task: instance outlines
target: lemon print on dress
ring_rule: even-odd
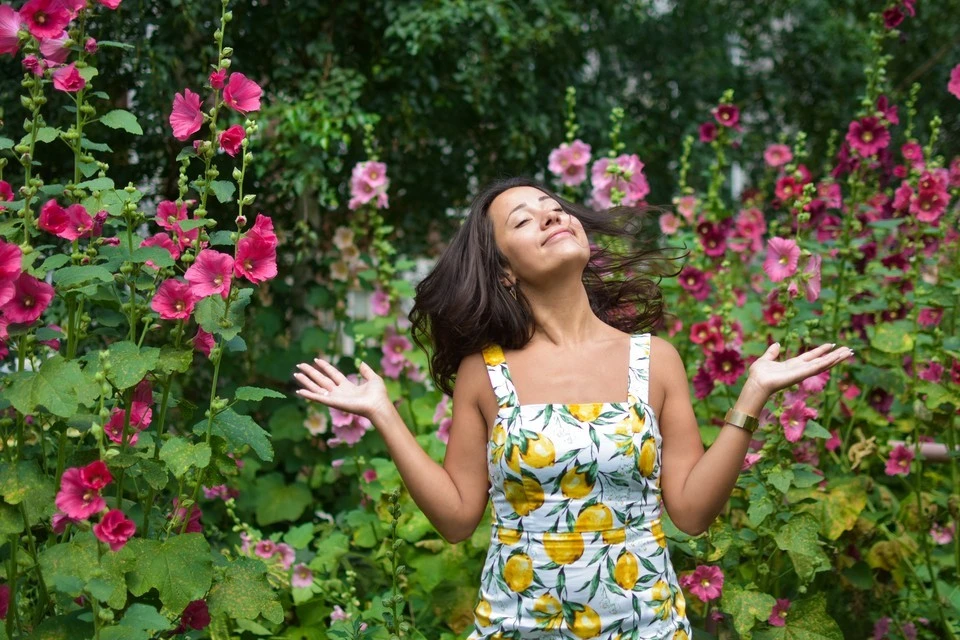
[[[498,527],[497,535],[500,542],[507,545],[513,545],[519,542],[522,537],[523,533],[521,530]]]
[[[523,475],[521,483],[512,479],[504,480],[504,492],[507,500],[519,516],[525,516],[542,506],[544,502],[544,490],[536,479],[527,475]]]
[[[674,598],[674,609],[676,612],[678,617],[683,617],[685,614],[685,599],[682,590],[676,590]]]
[[[582,422],[592,422],[599,416],[602,410],[602,404],[594,403],[588,404],[570,404],[566,405],[569,412],[573,417]]]
[[[583,508],[578,515],[574,527],[574,531],[601,531],[613,528],[613,515],[611,509],[601,501],[592,505]]]
[[[533,582],[533,562],[529,555],[521,552],[511,555],[504,566],[502,577],[510,589],[515,592],[521,592],[528,588]]]
[[[576,465],[572,466],[563,474],[560,485],[561,491],[566,498],[577,499],[584,498],[592,492],[594,485],[586,471],[578,471]]]
[[[492,448],[491,453],[494,464],[498,464],[503,454],[507,437],[506,432],[502,423],[497,423],[494,428],[491,437]]]
[[[574,610],[572,620],[569,624],[570,631],[581,639],[594,638],[599,636],[601,628],[601,621],[600,617],[594,609],[587,605],[582,605],[583,611]]]
[[[665,581],[661,579],[656,582],[651,588],[650,595],[651,599],[657,601],[663,601],[671,598],[671,592],[669,586]]]
[[[646,414],[639,405],[634,404],[630,410],[630,418],[629,418],[632,434],[640,433],[644,429],[646,422]]]
[[[616,562],[614,572],[614,577],[617,584],[622,588],[626,590],[632,590],[639,577],[639,563],[635,554],[625,549],[619,554]]]
[[[673,634],[672,640],[689,640],[689,636],[683,629],[679,629]]]
[[[643,477],[652,477],[656,459],[656,444],[652,437],[646,439],[641,447],[638,463],[638,469]]]
[[[538,620],[539,624],[542,628],[554,630],[559,629],[563,618],[562,606],[556,598],[549,594],[544,594],[537,598],[533,606],[534,617]]]
[[[474,612],[476,620],[480,625],[485,627],[490,625],[490,617],[492,614],[492,604],[481,597],[476,606]]]
[[[554,562],[560,565],[565,565],[573,563],[581,557],[584,551],[584,543],[582,534],[578,533],[552,533],[548,532],[543,534],[543,545],[547,555]]]
[[[651,533],[658,545],[662,548],[666,548],[667,544],[660,520],[655,520],[651,525]]]
[[[501,348],[495,345],[491,345],[482,350],[483,357],[488,366],[497,366],[504,363],[505,359]]]
[[[521,454],[522,460],[531,467],[536,468],[544,468],[553,464],[555,460],[555,448],[553,442],[547,437],[541,434],[537,434],[528,438],[526,444],[526,452]]]

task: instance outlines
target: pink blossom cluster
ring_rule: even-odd
[[[449,440],[449,430],[452,425],[452,417],[448,415],[450,407],[450,397],[444,394],[440,402],[437,404],[433,418],[434,423],[438,424],[438,429],[435,435],[439,439],[446,445]]]
[[[902,23],[905,18],[905,13],[912,17],[916,16],[915,6],[916,0],[896,0],[893,4],[887,7],[882,13],[882,18],[884,23],[884,27],[889,30],[897,27]]]
[[[55,504],[59,511],[52,517],[52,528],[57,533],[62,533],[68,523],[77,523],[88,520],[92,516],[107,509],[106,503],[100,491],[114,480],[105,463],[100,460],[96,460],[85,466],[68,468],[62,474],[60,488],[55,497]],[[112,551],[116,551],[123,547],[135,531],[135,523],[131,520],[119,509],[106,510],[108,511],[92,529],[96,537],[109,545]]]
[[[39,319],[54,297],[54,287],[38,279],[21,270],[22,252],[18,245],[0,239],[0,351],[6,352],[6,342],[9,338],[8,328],[9,324],[30,324]]]
[[[206,628],[211,622],[208,606],[205,600],[196,600],[189,603],[181,614],[179,624],[173,632],[174,635],[185,634],[188,629],[201,630]]]
[[[262,89],[256,82],[239,72],[232,72],[227,80],[226,69],[211,73],[210,80],[211,86],[218,92],[222,88],[223,100],[222,104],[242,115],[259,110],[262,93]],[[200,129],[205,119],[200,95],[185,87],[183,93],[176,93],[168,121],[175,138],[181,141],[186,141]],[[231,156],[236,156],[246,132],[241,125],[233,125],[221,133],[219,139],[220,146]]]
[[[635,154],[623,154],[615,158],[602,158],[593,163],[591,170],[592,196],[594,206],[603,209],[612,207],[612,193],[614,189],[623,194],[619,204],[623,206],[631,206],[639,204],[650,191],[649,185],[643,172],[644,164]]]
[[[582,183],[586,178],[587,172],[586,168],[591,159],[591,146],[578,139],[570,143],[565,142],[550,152],[548,166],[549,171],[559,178],[564,185],[571,186],[576,186]]]
[[[899,214],[909,213],[915,217],[917,221],[937,226],[951,199],[951,195],[948,190],[952,185],[950,171],[942,168],[922,171],[914,189],[908,181],[904,180],[895,192],[892,207]],[[911,161],[905,153],[904,158],[913,163],[915,167],[923,164],[922,154]]]
[[[746,370],[746,365],[740,353],[743,340],[743,331],[739,321],[734,321],[726,334],[723,330],[723,318],[718,315],[713,315],[706,321],[693,324],[690,328],[690,340],[702,348],[706,357],[692,380],[696,398],[701,399],[706,398],[712,391],[717,381],[729,385],[735,383]]]
[[[387,192],[390,182],[387,176],[387,167],[385,163],[374,161],[364,161],[356,164],[353,168],[350,183],[350,199],[348,203],[348,208],[354,210],[372,201],[377,209],[389,207],[389,201]]]
[[[680,586],[687,589],[702,601],[707,602],[721,597],[724,581],[724,574],[720,567],[713,565],[698,565],[692,573],[681,575],[678,579]]]
[[[711,112],[713,114],[715,122],[708,121],[701,124],[698,130],[700,142],[705,143],[710,143],[717,139],[719,132],[717,125],[737,131],[742,131],[742,126],[740,123],[740,110],[736,105],[729,103],[722,103],[713,108]]]
[[[105,222],[108,216],[108,212],[104,210],[99,211],[95,216],[91,216],[82,204],[72,204],[65,208],[60,205],[56,200],[49,200],[42,206],[38,221],[38,226],[45,231],[62,238],[73,241],[83,238],[95,238],[100,236]]]
[[[793,277],[798,274],[801,258],[801,251],[795,240],[788,238],[774,237],[769,239],[767,244],[768,250],[763,266],[764,271],[772,282],[781,282],[790,278],[787,288],[788,294],[792,299],[799,294],[798,278]],[[800,277],[804,286],[806,299],[810,302],[816,301],[819,297],[821,285],[821,273],[822,257],[817,254],[809,254],[803,261],[803,270]]]
[[[189,508],[180,506],[180,501],[178,497],[173,498],[173,510],[166,518],[171,521],[171,530],[173,534],[181,534],[181,529],[186,524],[185,528],[182,529],[182,533],[201,533],[203,529],[200,521],[202,514],[201,510],[197,504],[191,504]]]
[[[239,490],[233,487],[229,487],[225,484],[210,486],[202,486],[202,490],[206,499],[220,499],[224,501],[239,497]]]
[[[138,434],[150,426],[152,419],[152,389],[148,380],[144,379],[136,386],[129,409],[129,426],[125,442],[129,445],[136,445],[138,438]],[[122,444],[124,425],[127,418],[127,410],[119,406],[114,408],[107,423],[103,427],[104,432],[112,442]]]
[[[667,235],[672,235],[677,232],[684,221],[688,224],[693,224],[698,204],[697,198],[692,195],[687,195],[674,198],[674,202],[678,216],[673,213],[666,213],[661,215],[659,219],[659,225],[662,232]]]
[[[288,543],[278,543],[269,539],[254,540],[246,531],[241,531],[240,535],[241,541],[241,553],[254,555],[265,560],[277,562],[284,570],[289,570],[295,561],[296,557],[296,552]]]
[[[407,357],[407,353],[411,351],[413,346],[409,339],[399,334],[392,327],[388,327],[382,347],[382,356],[380,362],[384,375],[394,379],[399,379],[400,375],[404,373],[412,380],[419,381],[423,379],[422,374],[411,360]]]

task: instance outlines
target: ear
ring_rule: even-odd
[[[500,282],[504,287],[509,288],[515,284],[515,279],[512,272],[509,267],[504,268],[505,275],[500,278]]]

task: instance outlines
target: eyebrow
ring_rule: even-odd
[[[514,208],[508,215],[506,220],[509,220],[510,215],[518,210],[527,206],[526,203],[522,203]],[[545,195],[537,199],[538,202],[548,199],[551,199],[551,196]]]

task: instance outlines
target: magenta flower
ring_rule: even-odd
[[[886,475],[909,475],[911,463],[915,456],[914,451],[901,444],[897,444],[892,450],[886,463],[885,471]]]
[[[152,409],[144,403],[133,401],[130,407],[130,421],[127,433],[127,444],[132,446],[137,443],[139,432],[148,428],[152,420]],[[119,444],[123,444],[123,428],[125,420],[126,410],[121,407],[115,407],[111,413],[111,417],[103,428],[105,433],[111,441]]]
[[[749,469],[757,463],[764,455],[760,452],[747,452],[745,456],[741,466],[741,471],[745,471]]]
[[[20,10],[20,18],[33,36],[38,39],[55,37],[61,33],[69,23],[72,17],[66,5],[60,0],[30,0]]]
[[[764,152],[764,159],[768,166],[775,168],[782,166],[790,162],[793,158],[792,152],[789,146],[782,144],[769,144]]]
[[[187,204],[184,202],[178,207],[175,201],[164,200],[160,202],[157,207],[156,221],[158,225],[167,230],[172,231],[177,227],[177,222],[187,219]]]
[[[722,571],[719,567],[711,565],[698,565],[693,573],[685,577],[686,585],[692,594],[696,596],[704,602],[710,601],[720,597],[724,581],[724,575]]]
[[[92,37],[88,37],[84,44],[84,49],[87,53],[91,54],[95,54],[98,50],[98,43],[96,39]]]
[[[875,155],[882,149],[888,147],[890,140],[889,130],[885,129],[876,117],[868,116],[850,123],[846,137],[846,142],[862,156],[867,157]]]
[[[947,87],[949,92],[960,100],[960,63],[952,69]]]
[[[897,27],[904,19],[904,15],[899,7],[896,6],[885,9],[882,13],[884,27],[889,30]]]
[[[189,318],[193,311],[197,300],[195,297],[190,283],[171,278],[163,281],[158,288],[156,293],[151,301],[151,308],[163,318],[168,320]]]
[[[276,277],[277,273],[277,262],[276,247],[258,235],[249,235],[240,239],[237,244],[236,257],[233,270],[236,277],[245,277],[252,283],[257,284]]]
[[[219,138],[219,142],[221,149],[234,158],[241,148],[241,144],[245,137],[245,131],[242,125],[236,124],[221,132]]]
[[[95,460],[84,467],[80,468],[80,480],[82,484],[88,488],[98,491],[114,480],[106,464],[101,460]]]
[[[22,256],[22,251],[18,245],[6,241],[0,238],[0,282],[11,282],[18,278],[21,272]]]
[[[772,282],[780,282],[796,273],[801,251],[794,240],[778,237],[768,239],[768,250],[763,269]]]
[[[291,578],[291,586],[299,588],[307,588],[313,585],[313,576],[312,572],[308,566],[302,563],[298,563],[294,569]]]
[[[807,406],[804,400],[798,400],[786,408],[781,415],[780,420],[781,425],[784,427],[785,437],[789,442],[795,442],[799,441],[803,434],[808,420],[817,416],[817,410]]]
[[[835,430],[831,430],[831,437],[827,439],[824,445],[827,450],[832,452],[839,448],[842,444],[842,440],[837,429],[833,429]]]
[[[76,92],[84,88],[87,83],[76,68],[73,62],[68,65],[62,66],[53,73],[53,84],[55,89],[65,92]]]
[[[120,5],[122,0],[98,0],[100,4],[106,7],[111,10],[116,10]]]
[[[925,307],[920,310],[917,321],[922,326],[928,328],[939,325],[943,316],[943,308],[935,308]]]
[[[721,125],[727,127],[735,127],[739,124],[740,116],[739,108],[735,105],[731,104],[720,104],[712,112],[717,122]]]
[[[816,254],[812,254],[807,260],[806,264],[803,270],[804,276],[804,280],[807,302],[815,302],[819,297],[821,289],[821,269],[822,259],[820,255]]]
[[[210,73],[209,77],[209,81],[211,88],[220,90],[225,86],[227,71],[224,67]]]
[[[248,233],[247,236],[255,235],[259,236],[265,241],[274,246],[278,246],[278,239],[274,231],[273,223],[271,218],[260,213],[259,212],[253,226]]]
[[[738,351],[734,349],[718,349],[708,353],[705,362],[706,369],[714,380],[727,384],[734,384],[745,370],[745,364]]]
[[[53,531],[59,535],[64,532],[68,524],[76,524],[82,521],[70,517],[63,513],[57,512],[51,518],[51,527]]]
[[[412,348],[412,345],[406,337],[398,335],[393,335],[386,338],[382,347],[383,354],[389,359],[395,362],[403,362],[407,359],[404,353]]]
[[[89,236],[94,227],[94,220],[83,205],[79,204],[72,204],[66,209],[67,223],[63,230],[57,234],[60,237],[73,241],[83,237]]]
[[[254,553],[258,556],[264,559],[271,559],[277,551],[276,543],[268,539],[264,539],[255,544]]]
[[[174,533],[180,534],[185,519],[187,523],[183,533],[202,533],[203,529],[201,521],[202,512],[197,504],[192,504],[189,509],[189,515],[187,509],[180,506],[179,498],[173,498],[173,511],[168,518],[172,520]]]
[[[278,543],[276,546],[276,556],[279,556],[281,566],[285,570],[289,570],[295,560],[296,553],[294,549],[289,545],[285,543]]]
[[[106,501],[100,496],[99,489],[88,486],[83,480],[80,468],[73,467],[65,470],[62,475],[60,488],[55,498],[55,504],[58,509],[67,516],[75,520],[85,520],[106,507]]]
[[[691,266],[685,266],[679,275],[679,282],[682,288],[689,292],[696,300],[701,301],[705,300],[710,294],[710,285],[704,272]]]
[[[375,199],[377,208],[383,208],[387,205],[386,192],[389,187],[389,180],[386,176],[387,166],[382,163],[372,161],[358,162],[352,170],[350,185],[350,199],[347,207],[354,210]]]
[[[175,94],[172,111],[169,117],[169,122],[175,138],[181,141],[185,141],[200,129],[203,122],[203,115],[200,108],[201,104],[200,96],[185,87],[183,94]]]
[[[173,241],[167,233],[161,232],[147,238],[141,241],[140,247],[150,247],[154,246],[166,249],[174,260],[178,259],[181,253],[179,248]],[[145,264],[150,267],[156,269],[157,265],[150,260],[146,260]]]
[[[785,626],[785,620],[790,604],[790,600],[778,598],[768,619],[768,623],[773,626],[781,627]]]
[[[934,523],[930,531],[930,534],[934,542],[939,545],[949,544],[953,540],[954,530],[954,525],[951,523],[942,526],[936,523]]]
[[[809,377],[800,382],[800,387],[801,391],[807,394],[813,394],[822,392],[830,378],[830,371],[824,371],[816,375]]]
[[[260,110],[261,87],[241,73],[235,72],[230,75],[227,85],[223,88],[223,101],[228,107],[244,115],[249,112]]]
[[[37,320],[49,304],[54,295],[54,288],[45,282],[38,280],[23,271],[14,282],[15,286],[14,298],[5,305],[3,312],[5,319],[11,323],[30,323]]]
[[[174,631],[174,635],[182,634],[186,632],[188,627],[195,630],[201,630],[206,628],[210,624],[211,620],[207,603],[203,600],[196,600],[189,603],[182,612],[180,624]]]
[[[387,185],[387,167],[383,162],[370,161],[363,163],[360,178],[366,182],[375,189]]]
[[[231,275],[234,269],[234,258],[228,255],[211,249],[205,249],[197,256],[195,261],[185,273],[185,277],[193,286],[193,293],[196,298],[201,299],[210,295],[220,294],[225,300],[229,293],[231,282]]]
[[[644,163],[634,154],[623,154],[614,159],[602,158],[593,163],[591,170],[591,176],[593,185],[592,196],[595,205],[601,208],[609,208],[612,204],[612,190],[616,189],[623,194],[620,202],[621,206],[632,206],[641,201],[650,191],[649,185],[643,173]],[[611,165],[616,166],[615,171]]]
[[[586,167],[591,158],[591,146],[578,139],[570,143],[563,143],[557,148],[551,151],[548,162],[548,169],[555,175],[561,178],[562,183],[569,186],[579,185],[586,177]]]
[[[19,38],[18,33],[21,27],[21,19],[20,14],[8,5],[0,5],[0,55],[9,54],[14,56],[17,52],[19,47]]]
[[[70,53],[70,49],[64,45],[69,36],[66,31],[62,31],[57,37],[40,39],[39,49],[44,59],[50,63],[61,64],[65,62]],[[48,66],[55,66],[51,64]]]
[[[380,288],[378,286],[371,296],[370,301],[372,313],[377,316],[383,317],[388,315],[390,311],[390,303],[389,294]]]
[[[783,176],[777,180],[775,187],[775,196],[782,201],[788,201],[797,197],[802,192],[802,187],[793,176]]]
[[[112,509],[104,516],[98,524],[93,527],[94,533],[99,540],[109,544],[111,551],[117,551],[122,548],[134,533],[136,528],[135,523],[131,520],[119,509]]]
[[[712,122],[704,122],[699,127],[698,133],[700,142],[705,143],[710,143],[716,139],[718,130],[716,125]]]
[[[195,349],[199,351],[209,358],[211,351],[215,344],[215,341],[212,334],[205,331],[201,328],[198,328],[198,332],[191,340],[192,343]]]

